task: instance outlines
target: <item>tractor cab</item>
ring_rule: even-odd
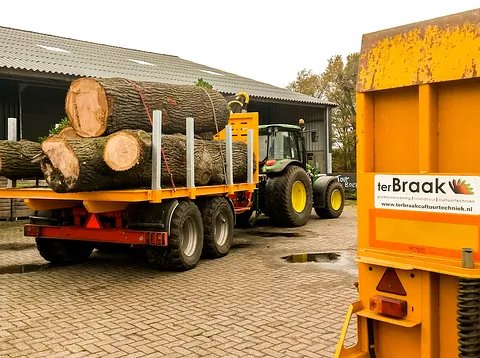
[[[306,170],[307,164],[307,155],[304,136],[306,132],[303,120],[300,120],[300,125],[276,124],[263,125],[259,126],[259,143],[260,169],[262,173],[281,172],[287,166],[291,164],[297,164]],[[316,131],[312,131],[312,141],[317,141]]]
[[[305,133],[311,133],[313,143],[317,141],[317,134],[315,130],[305,130],[304,121],[300,120],[299,125],[279,124],[259,125],[259,155],[260,181],[254,196],[253,204],[250,210],[237,216],[237,226],[247,226],[253,211],[257,213],[256,217],[262,213],[269,217],[274,224],[280,226],[301,226],[308,222],[313,207],[317,215],[323,218],[336,218],[341,215],[344,205],[344,189],[336,176],[324,175],[320,176],[312,175],[312,171],[307,162],[307,153],[305,143]]]

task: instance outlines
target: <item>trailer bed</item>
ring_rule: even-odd
[[[4,188],[0,189],[0,198],[15,199],[33,199],[48,200],[101,201],[124,202],[139,202],[143,201],[156,202],[161,202],[162,200],[169,199],[187,197],[193,199],[199,196],[210,195],[231,194],[241,191],[254,191],[256,184],[240,183],[229,186],[223,185],[204,186],[192,188],[182,187],[174,189],[168,188],[159,190],[141,189],[115,190],[67,193],[57,193],[46,187],[20,188]]]
[[[11,199],[23,199],[28,207],[32,210],[48,210],[56,208],[65,208],[72,207],[82,204],[92,213],[98,213],[124,209],[129,203],[142,202],[160,203],[163,200],[179,198],[187,198],[194,199],[199,196],[235,194],[237,192],[252,192],[255,188],[256,184],[240,183],[239,184],[206,186],[190,188],[182,187],[174,189],[170,188],[158,190],[143,189],[102,191],[67,193],[57,193],[47,187],[13,188],[4,188],[0,189],[0,199],[4,198]]]

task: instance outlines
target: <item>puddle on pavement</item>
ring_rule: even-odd
[[[355,250],[335,250],[335,252],[323,252],[298,254],[280,257],[286,264],[295,263],[301,263],[304,265],[310,265],[321,270],[331,270],[343,272],[353,276],[357,276],[357,265],[355,261],[356,254]]]
[[[286,237],[290,238],[297,237],[302,237],[302,235],[298,233],[294,232],[277,232],[259,231],[250,232],[251,236],[252,235],[264,237]]]
[[[312,253],[296,254],[282,257],[285,261],[292,263],[300,263],[311,262],[320,263],[336,261],[341,255],[337,253],[331,252],[324,252],[322,253]]]
[[[17,274],[28,273],[43,270],[48,268],[50,264],[46,263],[44,264],[40,264],[12,265],[0,267],[0,274]]]

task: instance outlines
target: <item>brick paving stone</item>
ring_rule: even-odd
[[[23,222],[0,223],[0,303],[0,357],[53,357],[57,356],[82,357],[332,357],[349,304],[358,298],[353,284],[356,280],[355,250],[356,246],[356,215],[354,207],[347,206],[343,215],[337,220],[320,220],[314,216],[305,227],[287,229],[270,227],[262,218],[253,228],[235,231],[234,247],[227,257],[215,260],[202,260],[195,269],[181,273],[162,272],[151,269],[141,255],[110,255],[94,252],[89,261],[82,264],[63,267],[51,267],[39,256],[32,239],[23,237]],[[333,251],[342,253],[342,259],[335,263],[290,264],[282,260],[283,256],[295,253]],[[5,273],[8,266],[43,265],[41,270],[25,273]],[[298,237],[261,237],[262,232],[286,232],[298,233]],[[355,330],[350,330],[347,336],[350,343],[355,341]]]

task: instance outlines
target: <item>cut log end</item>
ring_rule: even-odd
[[[81,78],[72,82],[66,98],[65,109],[71,125],[77,134],[82,137],[94,137],[102,135],[107,130],[108,103],[105,90],[100,83],[93,79],[89,78]]]
[[[104,155],[104,159],[107,165],[112,169],[116,171],[125,171],[135,166],[139,161],[141,149],[139,142],[135,136],[127,132],[117,132],[116,134],[110,135],[105,145]]]
[[[69,126],[64,128],[58,133],[58,137],[63,138],[80,138],[77,133],[76,133],[74,128]]]
[[[79,177],[80,167],[79,162],[77,157],[72,149],[65,140],[58,138],[49,138],[42,143],[42,149],[48,157],[53,167],[59,171],[62,175],[65,180],[74,180]]]

